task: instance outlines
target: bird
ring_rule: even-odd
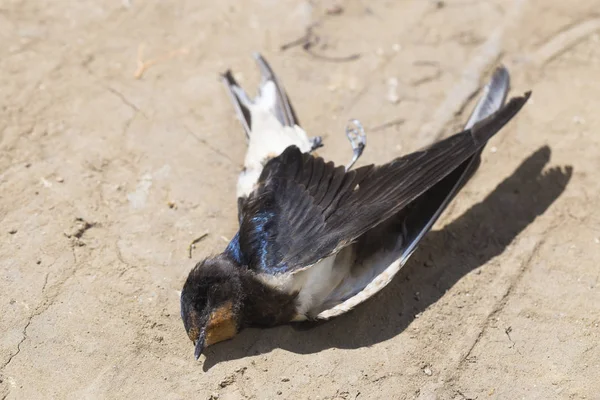
[[[367,144],[364,130],[357,121],[346,132],[352,146],[352,159],[345,167],[319,157],[316,150],[324,144],[321,137],[309,137],[300,124],[286,92],[264,57],[255,52],[254,56],[261,74],[258,94],[251,99],[237,82],[229,69],[221,76],[247,137],[248,145],[244,166],[237,180],[238,231],[221,253],[198,262],[187,276],[180,297],[181,317],[188,336],[194,345],[194,355],[197,360],[207,347],[232,338],[247,326],[266,327],[309,320],[327,320],[349,311],[385,287],[404,264],[447,206],[479,167],[483,150],[487,142],[519,112],[531,95],[530,91],[506,101],[510,80],[508,70],[502,66],[496,69],[462,131],[412,153],[400,156],[384,164],[352,168]]]

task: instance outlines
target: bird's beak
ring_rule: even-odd
[[[198,360],[203,351],[203,350],[205,346],[205,329],[202,329],[200,334],[195,344],[195,350],[194,355],[196,360]]]

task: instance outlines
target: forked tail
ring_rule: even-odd
[[[248,138],[250,137],[252,130],[252,114],[251,110],[253,106],[257,106],[272,113],[282,125],[292,127],[299,124],[298,119],[286,93],[267,61],[258,53],[253,54],[261,74],[261,79],[258,95],[252,100],[238,83],[229,69],[221,76],[236,111],[236,114],[242,125]]]

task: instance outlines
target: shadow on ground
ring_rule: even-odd
[[[361,305],[351,312],[329,321],[315,324],[300,324],[263,330],[257,329],[246,329],[234,339],[209,348],[205,352],[204,371],[220,362],[268,352],[276,348],[302,354],[314,353],[329,348],[342,348],[353,349],[372,345],[392,338],[407,328],[416,315],[441,298],[459,279],[501,253],[519,234],[551,205],[564,191],[572,175],[572,167],[561,168],[557,167],[542,171],[550,159],[551,151],[549,147],[542,147],[526,159],[513,174],[502,182],[481,202],[475,205],[454,221],[439,231],[430,232],[406,265],[389,285],[377,296]]]

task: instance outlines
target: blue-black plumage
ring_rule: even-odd
[[[299,125],[286,93],[270,67],[260,55],[255,55],[263,78],[257,99],[250,99],[228,71],[223,77],[249,141],[244,169],[238,181],[239,230],[222,254],[202,261],[189,273],[181,295],[182,318],[189,337],[195,344],[197,358],[205,347],[232,337],[246,325],[268,326],[308,319],[327,319],[347,311],[368,298],[385,286],[405,262],[442,212],[479,166],[481,152],[488,140],[516,115],[527,101],[530,93],[512,99],[504,106],[509,84],[508,72],[502,66],[493,75],[464,130],[421,150],[398,158],[379,166],[371,165],[350,169],[364,148],[364,134],[351,136],[355,156],[347,168],[325,161],[311,152],[322,144],[320,138],[310,139]]]

